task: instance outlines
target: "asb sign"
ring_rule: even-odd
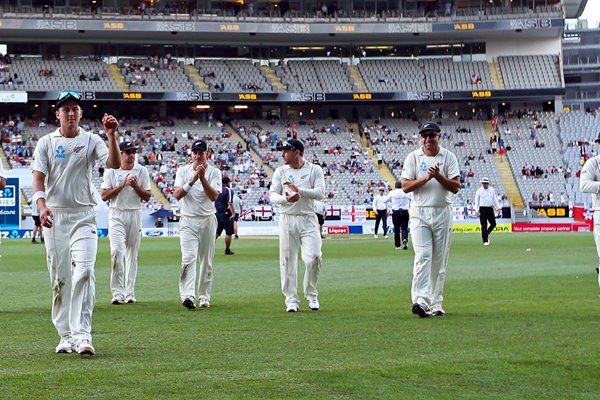
[[[569,217],[569,208],[566,206],[542,206],[538,207],[531,207],[536,210],[539,215],[551,218],[564,218]]]
[[[18,178],[7,178],[7,182],[5,188],[0,191],[0,226],[4,229],[10,230],[19,229],[20,219],[20,209],[19,182]]]

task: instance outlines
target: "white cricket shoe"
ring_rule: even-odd
[[[299,310],[299,306],[296,304],[291,304],[287,306],[286,307],[286,312],[298,312]]]
[[[125,298],[122,294],[115,294],[112,299],[111,302],[113,305],[120,304],[124,304],[127,302]]]
[[[486,242],[484,242],[483,245],[485,246],[489,246],[490,244],[490,242],[488,241]]]
[[[79,342],[77,346],[77,352],[81,355],[95,355],[95,350],[88,339],[84,339],[80,341]]]
[[[315,299],[310,299],[308,303],[309,303],[309,307],[310,309],[315,311],[319,310],[320,306],[318,299],[314,298]]]
[[[131,294],[128,294],[125,298],[125,303],[129,303],[131,304],[136,303],[137,299],[136,301],[135,295]]]
[[[56,348],[56,353],[71,353],[73,350],[74,345],[71,337],[62,337],[60,341]]]
[[[209,308],[210,306],[210,302],[205,298],[200,298],[199,303],[199,307],[202,308]]]
[[[378,235],[376,234],[374,234],[374,238],[377,239],[378,237]]]
[[[434,305],[431,310],[433,316],[443,316],[446,314],[444,309],[439,305]]]

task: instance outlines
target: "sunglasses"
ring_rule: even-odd
[[[81,97],[79,93],[75,91],[64,91],[60,93],[57,99],[57,101],[59,101],[67,99],[74,99],[81,100]]]
[[[129,155],[137,153],[136,152],[136,150],[125,150],[124,153]]]
[[[429,132],[431,133],[425,133],[421,134],[421,137],[424,138],[432,138],[432,139],[438,136],[438,133],[434,132]]]

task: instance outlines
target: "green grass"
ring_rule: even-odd
[[[324,263],[319,285],[321,310],[312,313],[303,302],[301,313],[286,314],[279,284],[277,239],[241,239],[234,242],[235,257],[222,256],[223,240],[218,241],[211,308],[189,312],[182,307],[178,298],[179,244],[177,239],[143,239],[135,305],[110,306],[108,240],[101,240],[97,265],[97,303],[93,322],[94,358],[53,353],[59,338],[50,320],[50,287],[43,246],[33,246],[26,240],[5,240],[1,246],[0,281],[0,399],[402,399],[597,399],[600,385],[600,366],[597,347],[600,318],[595,250],[592,234],[493,234],[491,247],[483,247],[477,234],[454,234],[445,292],[447,317],[420,319],[410,313],[410,283],[412,271],[412,251],[395,251],[391,239],[331,238],[324,242]]]

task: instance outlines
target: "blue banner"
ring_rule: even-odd
[[[20,228],[20,213],[21,209],[20,202],[19,178],[7,178],[7,182],[5,188],[0,191],[0,225],[2,229],[12,230]]]

